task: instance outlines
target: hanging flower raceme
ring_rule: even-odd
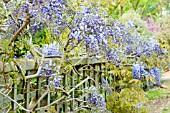
[[[50,44],[46,44],[43,46],[41,51],[43,52],[41,53],[47,56],[61,56],[62,54],[63,53],[59,51],[60,47],[59,49],[59,44],[56,44],[56,42]]]
[[[160,79],[161,73],[161,69],[157,68],[159,67],[155,67],[151,69],[150,70],[151,77],[152,75],[154,77],[156,81],[155,84],[160,84],[161,83]]]
[[[157,81],[155,82],[153,83],[155,84],[160,84],[161,83],[160,80],[161,73],[161,69],[157,68],[159,67],[154,67],[149,70],[147,69],[143,66],[139,64],[134,64],[132,68],[132,72],[134,80],[135,79],[141,79],[146,77],[147,76],[151,76]]]
[[[85,43],[90,50],[91,53],[99,53],[102,47],[103,48],[107,47],[108,46],[103,47],[100,45],[107,45],[107,39],[108,35],[106,31],[106,25],[105,20],[98,15],[98,9],[96,8],[90,9],[92,8],[85,8],[83,6],[81,11],[77,11],[76,15],[71,28],[72,28],[71,31],[70,36],[74,41],[74,39],[77,40],[78,43],[77,44],[81,42],[83,39],[85,42]]]
[[[99,93],[95,87],[93,86],[89,88],[88,91],[88,96],[86,102],[87,100],[87,105],[88,103],[91,107],[95,107],[92,109],[97,109],[95,110],[99,109],[98,110],[100,109],[100,112],[104,112],[106,109],[106,105],[105,100],[102,94],[99,94]]]
[[[25,20],[28,12],[30,15],[30,25],[29,29],[32,34],[34,34],[38,31],[42,30],[42,27],[44,27],[49,30],[52,30],[54,33],[55,34],[59,36],[60,34],[60,29],[66,26],[66,22],[63,18],[63,14],[65,10],[65,5],[66,1],[62,0],[49,0],[51,1],[39,0],[41,1],[31,0],[33,1],[29,1],[23,2],[21,3],[16,1],[14,2],[10,2],[6,4],[7,10],[7,11],[11,11],[12,10],[14,12],[8,12],[12,14],[11,15],[8,19],[8,23],[12,24],[11,25],[8,30],[15,30],[14,32],[16,31],[21,27]],[[12,6],[21,6],[15,8]],[[16,22],[15,20],[15,18],[19,19]],[[18,28],[13,29],[16,25]],[[18,23],[19,24],[21,25],[19,27]],[[19,20],[20,20],[20,22],[18,21]]]

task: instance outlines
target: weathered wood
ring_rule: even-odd
[[[100,68],[98,63],[97,65],[96,63],[95,67],[95,71],[96,70],[94,73],[95,82],[95,86],[98,87],[99,84],[98,81],[99,83],[98,78],[99,73],[97,72],[96,71],[100,71],[99,68]]]
[[[93,64],[108,62],[105,60],[100,58],[102,57],[98,56],[97,57],[93,57],[89,58],[85,57],[76,58],[72,58],[68,61],[74,66],[80,65]],[[38,58],[36,62],[34,59],[20,59],[15,61],[17,62],[22,66],[20,67],[26,71],[35,70],[39,69],[38,68],[38,66],[40,62],[41,58],[39,58],[39,60]],[[16,67],[13,62],[9,62],[11,63],[5,63],[5,67],[4,70],[6,72],[18,71]],[[54,63],[56,61],[59,62],[62,60],[59,58],[44,58],[44,62],[47,62],[51,60],[52,59]],[[3,64],[0,60],[0,71],[4,71],[2,69],[3,69]],[[38,77],[36,76],[34,77],[32,78],[34,78]]]
[[[80,81],[80,76],[82,75],[77,74],[77,83],[76,84],[80,83],[81,79]],[[81,91],[80,93],[82,87],[83,86],[79,87],[77,93],[78,91],[78,97],[82,96],[80,95]],[[77,70],[79,74],[80,72],[79,70],[80,66],[76,66],[76,70]],[[82,104],[78,101],[77,105],[78,103],[78,107],[80,107],[80,104]]]
[[[16,97],[15,101],[23,100],[24,99],[24,95],[20,94],[19,93]],[[3,103],[7,103],[12,101],[10,100],[9,99],[4,97],[3,99]],[[1,100],[1,97],[0,99]],[[1,102],[0,103],[1,105]]]
[[[52,93],[49,92],[46,97],[47,106],[50,105],[55,105],[57,112],[63,112],[67,113],[69,108],[71,112],[74,112],[74,109],[81,106],[80,105],[83,103],[75,101],[75,98],[80,97],[85,95],[85,88],[89,87],[93,85],[97,87],[102,84],[102,79],[103,75],[101,71],[103,71],[105,66],[101,66],[101,64],[106,62],[106,60],[102,60],[101,57],[92,57],[88,58],[86,57],[82,57],[80,58],[73,58],[68,61],[75,67],[76,71],[72,70],[70,74],[71,75],[64,75],[63,79],[60,85],[64,88],[67,87],[67,92],[68,90],[70,95],[71,93],[71,99],[62,103],[63,102],[59,103],[53,104],[55,103],[51,103],[50,104],[51,100]],[[49,86],[49,78],[46,78],[42,76],[40,76],[34,72],[34,74],[30,76],[31,75],[26,75],[26,84],[25,103],[25,108],[29,110],[30,98],[32,97],[36,97],[36,101],[41,95],[41,90],[43,87],[42,85],[44,84],[43,81],[46,80],[46,84],[45,85]],[[29,59],[27,60],[23,59],[21,60],[17,60],[21,66],[25,71],[37,71],[39,67],[40,61],[42,59],[37,59],[36,63],[33,59]],[[10,63],[6,63],[5,70],[5,72],[16,71],[17,71],[17,69],[12,62]],[[34,89],[30,91],[31,81],[33,78],[37,78],[36,85],[35,89]],[[50,61],[52,59],[54,63],[55,62],[61,62],[60,58],[44,58],[44,62]],[[61,95],[57,95],[61,92],[56,92],[56,99],[62,98],[63,100],[68,97],[64,93]],[[11,93],[16,95],[14,97],[16,101],[24,99],[23,98],[19,98],[16,93],[13,92]],[[84,93],[79,95],[79,94],[75,96],[80,89]],[[38,108],[42,107],[39,102],[35,109],[40,109]],[[86,96],[82,98],[85,102],[87,97]],[[2,64],[0,61],[0,71],[2,68]],[[88,77],[89,77],[95,80],[94,81],[89,79]],[[105,97],[107,96],[106,92],[105,94],[104,92]],[[80,67],[83,70],[79,70]],[[70,106],[68,102],[68,101],[70,101]],[[80,82],[83,81],[81,85]],[[107,78],[105,77],[105,79],[109,79]],[[87,81],[83,80],[87,79]],[[13,88],[16,89],[17,92],[17,88]],[[16,108],[16,107],[17,106],[13,107]]]
[[[63,86],[66,87],[68,84],[68,80],[67,82],[68,78],[67,76],[69,75],[65,75],[63,79]],[[66,113],[68,112],[68,104],[69,103],[65,102],[63,104],[63,111]],[[65,88],[63,89],[65,90]]]
[[[26,83],[26,92],[25,97],[26,95],[25,100],[26,98],[26,104],[25,102],[26,106],[25,104],[26,109],[29,109],[30,99],[30,80],[28,79]]]
[[[21,60],[17,60],[18,63],[19,61],[19,63],[24,70],[31,70],[36,69],[35,63],[33,59],[31,60],[23,59]],[[18,71],[16,67],[16,65],[15,67],[13,62],[9,63],[6,63],[4,69],[5,72],[10,72],[15,71],[13,72]],[[3,67],[2,69],[3,64],[0,60],[0,71],[2,71]]]
[[[86,83],[83,83],[82,87],[83,93],[84,96],[85,94]],[[87,71],[83,70],[83,79],[87,78],[86,77],[86,72]],[[86,97],[84,97],[83,100],[86,101]],[[84,67],[83,69],[85,69]],[[85,106],[85,103],[84,104]]]
[[[16,101],[17,101],[17,84],[13,84],[12,95],[12,99]],[[12,109],[15,110],[16,110],[17,106],[16,105],[13,101],[12,104]]]
[[[47,105],[51,104],[50,103],[50,96],[51,98],[50,94],[50,90],[47,95]],[[47,78],[46,84],[49,91],[49,87],[47,86],[49,86],[49,82],[50,82],[49,78]]]
[[[37,101],[40,95],[41,83],[40,79],[42,78],[38,77],[37,80],[37,86],[36,97]],[[39,101],[37,107],[40,107],[40,103]]]
[[[70,104],[71,106],[71,111],[75,112],[74,111],[75,107],[74,106],[75,101],[74,100],[74,96],[75,92],[73,91],[71,94],[72,99]],[[74,74],[72,70],[71,73],[71,78],[72,76],[71,81],[71,87],[74,88],[74,84],[75,86],[74,81]]]

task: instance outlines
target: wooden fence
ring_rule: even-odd
[[[87,88],[93,85],[96,87],[100,87],[102,84],[102,78],[103,78],[108,81],[108,82],[111,86],[112,84],[115,79],[110,76],[105,76],[105,72],[108,70],[105,68],[106,60],[101,60],[101,58],[99,57],[93,57],[89,58],[83,57],[81,58],[75,58],[70,60],[70,61],[74,68],[69,74],[65,75],[60,75],[62,76],[62,80],[59,88],[62,88],[54,91],[49,90],[49,87],[48,87],[50,79],[49,77],[40,76],[36,74],[34,73],[36,73],[38,69],[38,65],[40,64],[40,59],[37,59],[37,60],[36,64],[34,60],[18,60],[19,64],[22,68],[22,69],[26,71],[26,83],[25,90],[23,90],[24,86],[24,80],[19,82],[19,84],[14,82],[14,84],[12,84],[12,88],[11,91],[7,91],[11,89],[9,89],[1,88],[3,92],[6,91],[5,94],[7,95],[0,95],[2,99],[0,103],[2,108],[2,106],[6,103],[11,101],[11,107],[12,106],[10,110],[16,111],[18,107],[24,109],[23,112],[30,112],[26,110],[32,110],[32,109],[37,112],[44,112],[47,110],[53,112],[56,110],[59,113],[77,112],[78,111],[80,106],[82,106],[86,107],[86,97],[85,93]],[[5,73],[7,73],[13,71],[17,71],[17,69],[14,65],[14,63],[7,63],[4,69]],[[58,58],[45,58],[44,61],[47,62],[50,60],[54,62],[58,62],[61,60]],[[103,90],[100,91],[104,96],[105,99],[109,92]],[[2,64],[0,61],[0,68],[2,72]],[[21,106],[16,103],[17,102],[22,103]],[[3,112],[7,109],[5,109],[0,111],[1,112]],[[52,107],[50,108],[49,106],[53,106],[53,109]],[[12,99],[15,101],[10,100]],[[9,99],[10,96],[11,99]]]

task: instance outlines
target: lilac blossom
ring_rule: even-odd
[[[150,18],[149,17],[146,21],[146,23],[148,27],[148,29],[152,32],[159,32],[161,29],[161,27],[154,23],[154,21]]]

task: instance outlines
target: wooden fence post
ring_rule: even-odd
[[[51,98],[49,88],[49,83],[50,81],[48,77],[46,80],[47,90],[48,90],[47,99],[47,105],[51,104],[50,103],[50,96]]]
[[[26,84],[26,92],[25,96],[26,104],[25,102],[26,109],[29,109],[30,99],[30,79],[27,79]]]
[[[80,76],[82,75],[77,74],[77,85],[80,81]],[[81,87],[79,87],[78,90],[78,97],[80,97],[80,93]],[[76,67],[76,71],[77,69],[78,73],[80,73],[79,68],[81,67],[77,66]],[[78,107],[80,107],[80,103],[81,104],[78,100]]]
[[[74,107],[75,109],[74,104],[75,104],[74,100],[75,102],[74,98],[75,92],[74,90],[71,94],[71,96],[73,100],[71,100],[71,104],[70,107],[72,112],[74,112]],[[71,73],[71,83],[72,89],[75,85],[74,84],[74,74],[72,70]]]
[[[65,87],[69,86],[68,85],[68,81],[67,83],[68,78],[67,75],[64,75],[63,83],[64,89],[65,91]],[[66,113],[68,112],[68,104],[69,103],[65,102],[63,104],[63,111]]]
[[[15,80],[13,85],[12,89],[13,87],[12,92],[12,96],[13,100],[17,101],[17,83],[16,85]],[[12,104],[12,110],[14,110],[15,111],[17,107],[15,103],[13,101]]]
[[[37,101],[40,95],[41,84],[40,77],[37,77],[37,86],[36,97]],[[37,107],[39,108],[40,107],[40,103],[39,101]]]

